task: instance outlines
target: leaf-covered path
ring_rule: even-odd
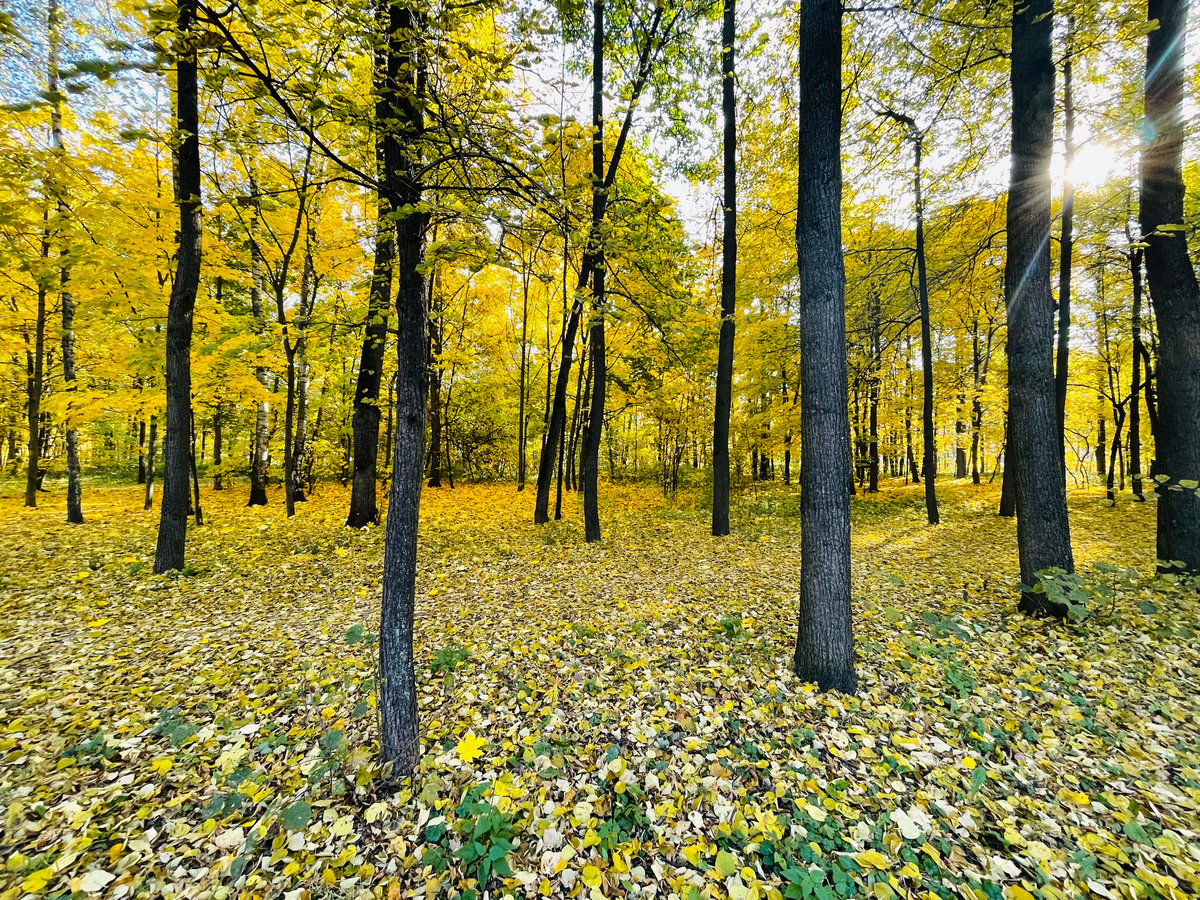
[[[1185,896],[1200,892],[1200,602],[1184,590],[1125,587],[1080,625],[1062,627],[1014,615],[1015,526],[994,516],[995,490],[946,485],[942,526],[925,528],[917,489],[895,490],[855,505],[855,597],[861,690],[856,697],[820,696],[789,674],[798,576],[796,498],[777,489],[744,502],[732,539],[709,538],[704,511],[639,492],[610,492],[602,545],[584,545],[578,521],[533,527],[530,495],[495,486],[426,492],[416,633],[426,754],[418,779],[395,795],[384,791],[375,762],[372,635],[378,616],[382,531],[343,529],[345,496],[328,486],[287,522],[278,496],[268,508],[244,509],[241,491],[206,496],[208,526],[189,532],[188,574],[161,578],[148,571],[157,513],[144,513],[135,489],[88,490],[86,526],[68,527],[52,501],[36,512],[0,499],[0,899],[30,894],[123,897],[381,897],[479,895],[612,897]],[[1153,508],[1071,498],[1078,560],[1152,569]],[[1103,573],[1093,583],[1124,583],[1124,575]]]

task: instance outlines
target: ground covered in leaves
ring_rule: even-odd
[[[268,509],[245,509],[243,491],[207,496],[208,525],[190,532],[187,573],[163,578],[149,572],[158,511],[143,514],[136,489],[88,489],[88,525],[68,528],[55,498],[28,512],[10,490],[0,507],[0,896],[383,898],[452,896],[712,898],[1190,896],[1200,893],[1200,604],[1194,591],[1102,566],[1086,579],[1090,618],[1064,626],[1014,615],[1015,526],[993,515],[996,489],[945,485],[942,526],[926,528],[917,489],[896,489],[855,504],[855,594],[861,687],[857,696],[821,696],[790,674],[799,560],[795,495],[778,490],[744,498],[732,538],[713,540],[696,500],[665,504],[651,492],[606,490],[604,543],[585,546],[577,518],[539,529],[531,524],[531,496],[498,486],[426,492],[417,634],[425,756],[419,775],[397,793],[386,791],[376,761],[372,633],[378,618],[382,531],[344,529],[345,494],[326,486],[288,522],[276,496]],[[1152,570],[1154,509],[1074,494],[1071,502],[1078,561]]]

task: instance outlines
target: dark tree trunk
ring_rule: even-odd
[[[605,260],[602,239],[598,239],[594,251],[592,274],[593,299],[589,341],[591,345],[591,375],[592,389],[589,414],[584,431],[581,466],[586,542],[595,542],[601,539],[597,492],[598,485],[599,450],[603,429],[606,377],[604,310]],[[603,91],[604,87],[604,0],[593,0],[593,135],[592,146],[594,183],[601,183],[604,175]],[[593,220],[603,215],[604,194],[593,193],[593,205],[601,207],[593,210]]]
[[[1130,394],[1129,427],[1129,465],[1132,483],[1132,492],[1136,500],[1144,502],[1141,455],[1141,424],[1140,417],[1142,373],[1141,369],[1142,345],[1141,321],[1143,292],[1142,267],[1143,251],[1139,249],[1129,254],[1133,291],[1131,323],[1133,349],[1131,354],[1132,372]]]
[[[998,513],[1000,517],[1013,518],[1016,514],[1016,504],[1015,473],[1017,464],[1011,439],[1010,417],[1006,416],[1005,435],[1005,440],[1003,453],[1004,467],[1002,478],[1001,497]]]
[[[223,474],[221,469],[223,444],[222,421],[222,409],[219,404],[213,418],[213,463],[214,467],[213,486],[213,491],[220,491],[224,489]]]
[[[157,422],[157,417],[151,415],[148,434],[147,461],[144,497],[144,510],[151,510],[153,502],[156,462]]]
[[[938,524],[940,520],[935,488],[936,472],[936,444],[934,414],[934,391],[931,328],[924,232],[924,205],[921,186],[921,171],[923,142],[918,134],[914,138],[914,184],[916,200],[916,255],[921,326],[921,347],[923,378],[923,476],[925,484],[925,499],[928,524]]]
[[[446,468],[452,489],[453,481],[450,471],[450,458],[449,435],[444,433],[443,425],[447,416],[442,399],[443,371],[439,360],[443,349],[441,314],[436,304],[436,268],[430,273],[429,300],[428,308],[432,311],[428,325],[429,333],[430,364],[429,383],[430,450],[428,487],[440,489],[442,482],[442,454],[444,446]]]
[[[203,526],[203,517],[200,494],[196,452],[196,436],[194,412],[190,410],[190,429],[191,435],[189,460],[193,494],[191,511],[194,515],[197,526]]]
[[[1031,588],[1039,582],[1039,573],[1051,568],[1072,572],[1074,568],[1065,495],[1065,471],[1058,445],[1055,381],[1052,359],[1054,328],[1054,306],[1050,288],[1050,164],[1053,138],[1054,76],[1051,42],[1053,23],[1052,0],[1014,0],[1011,72],[1013,101],[1012,136],[1012,167],[1007,213],[1008,248],[1005,273],[1008,331],[1010,441],[1017,464],[1014,468],[1019,556],[1022,581]],[[1026,612],[1065,615],[1065,607],[1032,590],[1024,592],[1020,607]]]
[[[526,410],[528,371],[528,320],[530,283],[534,261],[532,254],[528,264],[523,266],[522,295],[522,322],[520,344],[521,355],[519,381],[518,444],[518,454],[517,491],[523,491],[526,485],[527,469],[527,438],[528,426]]]
[[[1074,17],[1068,18],[1066,53],[1063,64],[1064,115],[1065,125],[1065,171],[1063,191],[1060,250],[1058,317],[1055,375],[1057,430],[1061,458],[1066,465],[1065,416],[1069,371],[1069,343],[1071,316],[1071,286],[1073,243],[1074,188],[1071,178],[1071,166],[1075,157],[1073,88],[1072,79],[1073,68],[1072,63],[1074,28]]]
[[[871,355],[871,368],[868,386],[868,482],[867,489],[869,493],[878,493],[880,468],[879,461],[878,416],[881,358],[881,322],[880,298],[873,293],[868,299],[870,323]]]
[[[265,397],[256,403],[255,427],[252,450],[249,506],[266,505],[268,501],[266,491],[269,453],[270,415],[269,401]],[[251,227],[251,300],[252,310],[260,335],[266,332],[266,324],[262,295],[262,259],[255,232],[257,218]],[[264,394],[268,393],[268,373],[266,367],[259,365],[255,373]]]
[[[60,246],[59,255],[60,297],[62,324],[61,342],[64,391],[68,393],[65,415],[65,443],[68,482],[66,501],[68,523],[83,524],[81,476],[78,452],[78,436],[74,426],[72,405],[69,398],[76,391],[74,318],[75,309],[74,298],[70,289],[71,265],[68,250]],[[61,36],[61,13],[58,0],[50,0],[48,7],[49,68],[48,75],[48,92],[51,98],[51,134],[54,153],[61,165],[65,156],[61,116],[61,96],[59,90],[59,51]],[[59,189],[57,207],[60,227],[68,212],[67,201]]]
[[[37,290],[37,316],[35,326],[34,347],[26,350],[27,362],[26,372],[27,398],[28,450],[26,480],[25,507],[36,507],[38,490],[41,478],[41,458],[42,452],[41,429],[41,404],[44,387],[46,312],[46,288],[40,283]],[[48,235],[43,235],[43,259],[49,255],[49,244]]]
[[[180,0],[178,7],[179,55],[176,62],[177,80],[177,133],[183,136],[177,150],[177,170],[176,201],[181,211],[176,270],[168,309],[166,339],[166,433],[164,443],[163,486],[158,538],[154,564],[155,573],[183,569],[188,507],[189,452],[191,425],[191,380],[190,357],[194,309],[201,267],[201,176],[199,146],[198,82],[195,46],[191,34],[196,14],[196,0]]]
[[[389,161],[394,158],[397,164],[385,170],[390,206],[405,211],[396,223],[396,259],[398,276],[396,304],[397,347],[396,442],[385,539],[379,658],[381,741],[384,764],[390,764],[392,779],[414,773],[420,754],[413,645],[419,507],[424,471],[426,401],[428,388],[426,294],[422,269],[427,213],[418,209],[422,193],[419,146],[424,130],[425,62],[421,21],[411,8],[395,3],[390,5],[387,33],[387,83],[398,117],[387,136]]]
[[[1096,460],[1097,476],[1104,477],[1106,473],[1105,455],[1107,443],[1106,434],[1106,421],[1102,415],[1098,420],[1098,430]]]
[[[554,394],[551,414],[544,449],[540,459],[535,504],[535,523],[543,524],[549,521],[549,494],[554,475],[554,457],[559,455],[566,425],[566,398],[572,360],[572,352],[583,310],[583,292],[589,283],[599,245],[601,227],[636,108],[648,79],[655,53],[665,39],[658,35],[665,7],[657,6],[653,14],[640,55],[628,105],[603,183],[594,183],[593,192],[600,195],[598,201],[593,203],[593,215],[586,250],[581,264],[575,297],[570,310],[562,343],[563,348]]]
[[[386,191],[377,191],[377,219],[373,266],[368,299],[368,308],[355,392],[352,426],[354,455],[350,509],[346,525],[359,528],[378,522],[377,495],[377,466],[380,413],[379,394],[387,336],[387,321],[390,302],[395,252],[395,235],[393,223],[387,218],[389,208]],[[387,51],[381,40],[375,62],[376,122],[386,122],[391,115],[391,95],[387,88]],[[388,166],[397,162],[386,157],[389,146],[383,135],[383,126],[377,124],[375,137],[377,166],[380,178],[385,178]],[[376,7],[380,34],[385,34],[389,5],[385,0],[380,0]]]
[[[1156,472],[1169,480],[1159,487],[1157,554],[1161,564],[1181,563],[1184,571],[1200,575],[1200,501],[1195,484],[1200,480],[1200,290],[1188,252],[1184,218],[1184,184],[1182,179],[1184,50],[1188,0],[1149,0],[1149,19],[1159,24],[1148,36],[1145,111],[1150,139],[1142,144],[1140,222],[1145,248],[1146,272],[1158,326],[1159,344]]]
[[[724,0],[723,11],[722,47],[723,179],[724,188],[723,209],[721,307],[713,436],[713,486],[712,535],[721,536],[730,534],[729,513],[729,427],[732,399],[733,358],[735,334],[736,272],[737,251],[736,126],[735,81],[736,0]],[[785,461],[785,482],[790,473]]]
[[[145,455],[146,433],[146,422],[144,418],[140,418],[138,424],[138,467],[137,484],[146,484],[146,462]]]
[[[801,0],[798,213],[797,245],[801,291],[801,518],[802,538],[800,608],[794,665],[797,676],[826,690],[854,691],[856,687],[851,607],[850,512],[848,472],[850,461],[841,215],[841,4],[836,0]]]

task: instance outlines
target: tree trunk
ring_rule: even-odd
[[[44,387],[46,313],[46,288],[40,282],[37,291],[37,315],[33,350],[27,349],[27,399],[28,451],[25,498],[25,507],[36,507],[41,467],[41,403]],[[43,259],[49,256],[49,245],[48,234],[43,234]]]
[[[1063,65],[1065,168],[1063,188],[1060,253],[1058,315],[1058,327],[1055,372],[1056,407],[1059,448],[1064,467],[1066,463],[1065,415],[1069,370],[1069,341],[1071,318],[1071,287],[1073,240],[1074,188],[1071,178],[1071,167],[1075,157],[1074,128],[1075,117],[1073,100],[1072,63],[1074,28],[1074,16],[1068,16],[1067,45]]]
[[[729,426],[731,411],[735,322],[737,239],[736,138],[735,61],[736,23],[735,0],[724,0],[723,9],[722,46],[723,180],[724,187],[722,251],[721,306],[713,435],[713,486],[712,535],[721,536],[730,534],[729,513]],[[785,463],[785,481],[789,474]]]
[[[422,269],[427,212],[418,209],[422,194],[419,149],[424,126],[425,51],[422,22],[410,7],[395,3],[389,6],[386,41],[388,97],[396,123],[386,136],[388,204],[403,213],[396,223],[396,258],[398,277],[396,308],[397,353],[396,442],[385,539],[379,658],[381,741],[384,764],[390,765],[392,779],[414,773],[420,753],[413,645],[419,507],[424,471],[426,401],[428,388],[426,294]]]
[[[192,508],[197,526],[203,526],[203,516],[201,504],[196,452],[196,435],[194,411],[190,410],[190,446],[189,461],[193,495]]]
[[[270,403],[265,397],[256,403],[256,415],[251,467],[251,480],[248,506],[267,505],[266,483],[268,470],[270,420]],[[265,312],[262,296],[262,258],[256,235],[257,217],[251,224],[251,299],[252,311],[260,336],[266,332]],[[265,395],[268,391],[269,375],[266,367],[259,365],[254,372]]]
[[[801,0],[799,141],[797,246],[801,292],[801,525],[802,535],[800,607],[794,665],[797,676],[826,690],[856,691],[851,608],[850,508],[848,479],[850,459],[845,334],[844,274],[841,226],[841,4],[836,0]]]
[[[1148,138],[1142,145],[1140,219],[1147,277],[1159,328],[1157,473],[1169,479],[1159,489],[1157,554],[1161,565],[1182,564],[1183,571],[1200,575],[1200,498],[1195,487],[1200,478],[1200,290],[1188,252],[1184,216],[1184,184],[1182,180],[1184,53],[1188,0],[1149,0],[1149,18],[1159,26],[1148,35],[1145,104]]]
[[[938,524],[940,520],[935,488],[936,470],[936,446],[934,412],[934,389],[931,328],[924,232],[924,204],[922,195],[921,174],[923,142],[920,135],[914,135],[914,178],[916,221],[916,256],[918,279],[918,291],[921,325],[921,348],[923,379],[923,455],[922,474],[925,484],[925,499],[928,523],[932,525]]]
[[[528,424],[526,414],[528,351],[528,316],[530,283],[534,261],[532,255],[528,264],[523,266],[522,277],[522,320],[520,344],[521,353],[519,379],[518,446],[518,454],[517,491],[523,491],[526,483],[527,467],[527,455],[526,451]]]
[[[593,193],[600,195],[593,203],[593,212],[587,247],[581,264],[575,297],[570,310],[562,343],[563,351],[554,392],[552,410],[543,453],[539,463],[537,490],[535,501],[535,524],[543,524],[549,521],[549,494],[554,475],[554,457],[560,454],[566,423],[566,397],[572,361],[572,351],[583,309],[583,292],[589,282],[600,240],[600,230],[638,103],[649,76],[656,49],[660,49],[667,36],[658,37],[664,9],[661,5],[656,7],[641,50],[628,104],[620,132],[603,182],[593,184]]]
[[[1129,465],[1132,482],[1132,493],[1137,501],[1144,501],[1142,475],[1140,406],[1142,373],[1141,368],[1142,346],[1141,323],[1143,286],[1142,279],[1142,265],[1143,251],[1139,249],[1129,254],[1132,282],[1132,313],[1131,317],[1132,345],[1131,361],[1132,367],[1129,420]]]
[[[1016,461],[1014,481],[1021,579],[1030,589],[1038,583],[1042,572],[1052,568],[1072,572],[1074,568],[1065,495],[1065,472],[1057,438],[1055,376],[1053,368],[1054,306],[1050,288],[1050,164],[1053,138],[1054,76],[1051,43],[1053,23],[1052,0],[1014,0],[1011,71],[1014,116],[1012,120],[1012,168],[1007,213],[1008,246],[1005,275],[1008,330],[1010,441]],[[1023,593],[1022,611],[1065,616],[1066,607],[1030,590]]]
[[[593,293],[592,314],[589,335],[592,361],[590,411],[584,433],[581,467],[586,542],[595,542],[601,539],[597,491],[598,485],[599,451],[603,425],[606,379],[604,312],[605,260],[602,240],[598,237],[594,252],[592,280]],[[604,172],[603,92],[604,88],[604,0],[593,0],[593,131],[592,146],[594,183],[602,183]],[[604,193],[593,193],[594,219],[603,214]]]
[[[346,525],[359,528],[379,522],[376,497],[378,447],[380,414],[379,395],[387,336],[387,322],[395,256],[394,229],[387,217],[388,204],[385,192],[379,191],[377,198],[377,220],[373,266],[368,299],[368,308],[355,392],[352,422],[353,446],[353,471],[350,507]],[[377,132],[376,143],[381,178],[384,164],[383,137]],[[377,90],[386,74],[386,59],[377,62],[376,80]],[[380,15],[386,17],[387,3],[380,3]],[[382,96],[377,102],[377,119],[379,105],[385,102]]]
[[[178,7],[179,55],[177,59],[177,132],[181,137],[177,152],[176,200],[180,211],[176,269],[168,309],[166,339],[166,433],[164,443],[163,488],[154,570],[157,574],[183,568],[187,522],[191,407],[191,379],[190,356],[194,309],[201,267],[201,176],[199,146],[198,82],[195,45],[191,34],[196,14],[196,0],[180,0]]]
[[[147,475],[145,454],[146,434],[146,422],[145,418],[139,418],[138,427],[138,467],[137,484],[145,484]]]
[[[69,287],[71,268],[69,251],[63,247],[60,235],[59,264],[62,329],[61,341],[64,390],[69,394],[64,417],[68,483],[66,502],[68,523],[83,524],[81,481],[77,431],[74,426],[70,398],[76,390],[74,316],[75,308],[73,295]],[[62,132],[61,109],[61,95],[59,89],[59,51],[61,36],[61,13],[58,0],[49,0],[48,9],[49,64],[48,69],[48,92],[51,99],[51,129],[52,145],[57,162],[61,165],[65,165],[65,150]],[[58,186],[57,197],[58,228],[60,232],[68,210],[63,187]]]
[[[213,463],[214,467],[213,486],[213,491],[221,491],[224,487],[221,467],[222,463],[223,438],[222,429],[222,409],[219,404],[213,418]]]
[[[155,478],[157,430],[157,416],[151,416],[150,421],[148,437],[147,469],[144,496],[144,510],[151,510],[153,503],[154,488]]]

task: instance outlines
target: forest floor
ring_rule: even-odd
[[[1103,570],[1089,578],[1100,602],[1089,620],[1064,626],[1015,614],[1015,524],[994,516],[997,488],[942,483],[943,525],[925,527],[919,488],[893,488],[855,504],[855,615],[861,691],[855,696],[821,696],[790,674],[799,568],[796,496],[778,487],[740,501],[731,539],[713,540],[697,498],[666,505],[654,490],[603,489],[604,542],[586,546],[573,502],[567,522],[532,526],[532,495],[497,486],[425,492],[416,636],[425,754],[418,776],[396,794],[381,788],[372,688],[383,532],[346,530],[344,491],[327,485],[288,522],[276,494],[267,508],[246,509],[244,488],[205,496],[208,525],[189,531],[187,574],[156,577],[149,572],[157,519],[134,488],[87,488],[85,526],[67,527],[57,493],[32,512],[6,489],[0,515],[0,896],[305,898],[478,896],[798,898],[812,896],[1014,898],[1195,896],[1200,879],[1200,598],[1180,588]],[[1070,504],[1077,559],[1153,570],[1153,507],[1074,493]]]

